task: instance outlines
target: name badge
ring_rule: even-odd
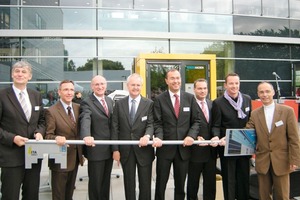
[[[35,111],[39,111],[40,110],[40,106],[35,106],[34,109]]]
[[[283,125],[283,121],[281,120],[275,123],[276,128],[277,127],[282,126]]]
[[[248,108],[247,106],[245,109],[246,112],[249,112],[250,110],[249,106]]]
[[[143,116],[142,118],[142,122],[147,120],[147,116]]]
[[[183,112],[189,112],[190,111],[190,107],[183,107]]]

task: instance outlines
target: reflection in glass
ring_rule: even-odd
[[[290,0],[290,17],[292,18],[296,18],[300,19],[300,8],[299,10],[300,6],[300,1],[298,0]]]
[[[18,0],[1,0],[0,3],[0,5],[18,5]]]
[[[268,18],[258,17],[250,17],[238,16],[234,16],[234,34],[243,35],[247,35],[266,36],[287,37],[289,37],[289,21],[285,19]],[[251,26],[248,25],[251,24]]]
[[[20,41],[19,39],[11,38],[0,38],[0,55],[1,57],[6,56],[20,56],[20,50],[21,48]],[[0,59],[3,60],[3,59],[4,58]],[[2,75],[1,72],[0,74]]]
[[[23,7],[23,29],[48,29],[71,30],[96,30],[96,11],[93,9],[71,9],[49,8],[27,8]]]
[[[133,8],[133,0],[101,0],[103,1],[99,1],[98,4],[99,7],[103,7],[116,8]]]
[[[293,37],[300,38],[300,20],[290,20],[290,25],[291,37]]]
[[[182,32],[197,33],[201,33],[208,34],[206,33],[219,34],[233,34],[232,29],[232,16],[215,15],[205,14],[183,13],[170,13],[170,32]]]
[[[262,15],[265,16],[283,17],[287,17],[289,16],[288,7],[288,1],[290,0],[275,0],[277,1],[271,0],[262,0],[263,11]]]
[[[99,40],[99,45],[98,53],[99,51],[99,56],[108,57],[115,56],[113,57],[127,56],[136,57],[141,53],[167,53],[169,52],[168,47],[168,41],[166,40],[129,40],[107,39],[102,39],[104,40]]]
[[[261,0],[250,0],[252,1],[246,0],[234,0],[234,14],[239,14],[252,15],[256,15],[260,16],[261,14]]]
[[[0,30],[3,29],[18,29],[19,27],[19,10],[16,8],[6,8],[0,7]]]
[[[150,9],[163,10],[167,10],[168,6],[168,1],[166,0],[135,0],[134,3],[134,9]]]
[[[189,11],[200,12],[202,11],[201,2],[202,1],[194,0],[184,0],[186,1],[178,0],[170,0],[170,10],[175,11],[173,10],[184,11]]]
[[[25,5],[30,5],[47,6],[76,6],[89,7],[96,6],[96,0],[22,0],[22,4]]]
[[[239,58],[263,58],[284,59],[289,59],[290,57],[290,47],[289,45],[281,44],[258,43],[257,43],[236,42],[235,43],[235,56]]]
[[[147,31],[164,32],[168,32],[168,13],[159,11],[155,12],[149,11],[138,11],[118,10],[99,10],[98,17],[98,24],[99,30],[111,30],[134,31]]]
[[[43,0],[45,1],[37,0],[21,0],[23,6],[24,5],[34,5],[49,6],[58,6],[59,4],[59,0]]]
[[[300,59],[300,45],[291,45],[291,58],[294,59]]]
[[[203,12],[208,13],[216,13],[231,14],[232,12],[232,0],[202,0],[203,4]]]

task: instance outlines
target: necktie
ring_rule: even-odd
[[[109,116],[109,112],[105,102],[104,99],[104,98],[101,99],[102,105],[103,107],[107,116]]]
[[[28,122],[29,122],[30,118],[30,113],[29,108],[27,104],[25,99],[25,95],[24,92],[20,92],[19,95],[19,100],[24,113]]]
[[[68,113],[68,115],[72,122],[72,124],[75,128],[76,124],[76,123],[73,115],[71,111],[71,107],[69,106],[67,107]]]
[[[205,102],[204,101],[201,101],[201,108],[204,115],[208,123],[209,119],[208,114],[205,104]]]
[[[175,100],[174,108],[175,114],[177,118],[179,117],[180,105],[179,100],[179,96],[176,94],[174,94]]]
[[[129,114],[130,116],[130,121],[132,125],[135,117],[136,111],[136,100],[132,99],[131,102],[131,109]]]

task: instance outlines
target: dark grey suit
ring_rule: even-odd
[[[89,199],[94,200],[109,199],[110,185],[110,179],[113,161],[111,147],[108,145],[97,145],[93,147],[84,146],[83,151],[88,160],[88,166],[89,184],[88,188],[89,192]],[[95,94],[91,94],[81,102],[80,111],[80,137],[83,138],[87,136],[92,136],[96,140],[110,140],[111,136],[111,119],[113,108],[113,101],[108,97],[104,97],[109,111],[109,116],[107,116],[104,109],[102,105],[99,101],[94,95]]]
[[[156,97],[154,104],[155,136],[163,140],[184,140],[187,135],[195,139],[197,138],[200,129],[200,123],[199,108],[193,95],[183,91],[180,92],[180,110],[178,119],[176,118],[173,106],[171,101],[169,92],[167,91]],[[164,145],[156,150],[157,160],[157,176],[155,198],[157,200],[165,198],[165,192],[167,181],[168,181],[171,164],[173,163],[175,186],[175,195],[174,199],[184,199],[185,197],[184,187],[185,183],[186,175],[188,171],[188,163],[191,156],[191,148],[180,145]]]
[[[198,199],[197,196],[199,187],[199,183],[201,174],[203,175],[203,200],[215,200],[216,192],[216,152],[216,148],[211,146],[204,146],[192,145],[192,151],[191,156],[189,164],[189,168],[187,186],[187,200],[194,200]],[[213,136],[211,132],[211,128],[212,114],[211,116],[212,100],[206,99],[207,104],[209,113],[209,121],[208,123],[201,109],[200,115],[201,119],[201,128],[198,135],[202,137],[206,140],[210,140]]]
[[[141,147],[134,145],[135,146],[127,145],[119,145],[121,146],[113,145],[113,151],[120,151],[120,159],[122,167],[124,173],[125,195],[127,200],[135,199],[135,183],[136,165],[138,170],[139,184],[139,199],[150,200],[151,198],[151,185],[152,163],[154,159],[154,151],[151,146]],[[151,100],[141,97],[141,98],[135,117],[133,124],[131,125],[130,121],[129,112],[129,97],[126,97],[116,102],[114,109],[112,125],[112,140],[138,140],[145,135],[150,135],[151,138],[154,132],[153,123],[153,103]]]
[[[0,91],[0,145],[0,161],[2,188],[1,186],[2,199],[6,199],[19,200],[19,191],[22,184],[22,193],[23,199],[32,200],[38,199],[39,184],[40,176],[41,162],[32,165],[32,169],[25,169],[25,146],[19,147],[13,143],[14,137],[17,135],[31,139],[34,139],[34,134],[38,132],[44,134],[45,132],[45,123],[42,102],[42,98],[39,92],[29,89],[27,91],[32,107],[32,113],[29,123],[26,119],[24,112],[11,86]]]

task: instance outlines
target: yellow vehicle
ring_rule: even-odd
[[[165,75],[168,70],[172,68],[176,68],[180,71],[182,79],[182,90],[193,93],[193,84],[195,80],[199,78],[203,78],[208,81],[209,97],[211,99],[215,99],[217,94],[216,81],[216,55],[212,54],[169,54],[154,53],[150,54],[140,54],[135,60],[135,67],[134,71],[142,76],[145,81],[142,90],[141,94],[146,97],[153,99],[159,94],[167,89],[167,85],[165,83]]]

